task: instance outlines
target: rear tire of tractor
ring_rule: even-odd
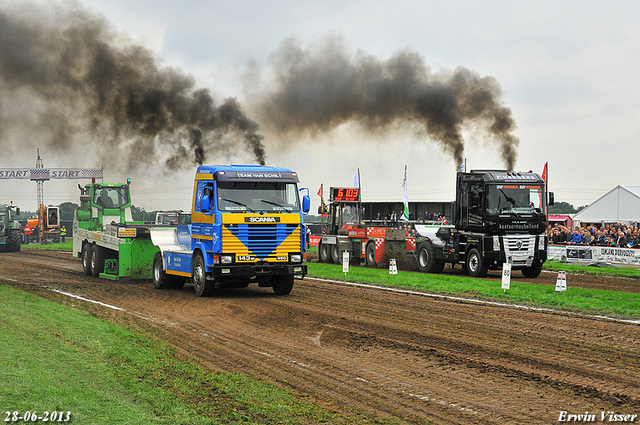
[[[152,270],[154,287],[157,289],[166,289],[170,287],[169,283],[169,279],[164,269],[163,264],[162,254],[159,252],[157,252],[154,257]]]
[[[194,289],[196,293],[199,297],[210,296],[213,292],[214,287],[213,282],[206,280],[206,272],[204,259],[201,255],[197,255],[193,262],[192,269],[192,273],[194,281]]]
[[[320,262],[325,263],[331,262],[330,261],[330,250],[331,246],[321,242],[319,244],[319,250],[318,248],[319,254]]]
[[[488,268],[484,265],[482,256],[480,252],[477,248],[472,248],[467,255],[466,265],[469,276],[474,277],[487,277]]]
[[[21,249],[21,234],[19,230],[10,230],[9,251],[14,252],[19,252]]]
[[[81,259],[83,271],[86,275],[90,275],[92,274],[91,269],[91,252],[92,244],[88,243],[86,243],[85,245],[84,243],[81,253]]]
[[[524,277],[529,278],[535,278],[539,276],[542,270],[542,263],[538,263],[530,267],[526,267],[521,270]]]
[[[342,263],[342,259],[340,255],[340,252],[339,247],[337,244],[331,246],[331,262],[334,264],[340,264]]]
[[[99,277],[100,273],[104,273],[105,257],[105,253],[103,248],[99,246],[94,245],[91,250],[91,262],[90,260],[91,268],[91,274],[95,277]]]
[[[372,242],[367,245],[366,250],[365,257],[366,265],[370,267],[377,267],[376,257],[375,242]]]
[[[272,286],[273,292],[277,295],[288,295],[291,293],[294,283],[294,275],[283,275],[281,276],[275,276],[273,279],[273,288]]]
[[[433,246],[431,241],[427,239],[421,243],[418,247],[417,256],[417,260],[418,270],[424,273],[428,273],[433,271],[435,260],[435,255]]]

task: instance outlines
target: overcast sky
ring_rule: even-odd
[[[269,72],[273,54],[292,36],[301,48],[312,49],[331,37],[340,39],[346,52],[360,52],[384,61],[405,50],[418,53],[432,72],[452,72],[461,66],[482,77],[493,77],[501,89],[500,103],[509,109],[517,127],[512,134],[519,139],[515,170],[541,172],[546,161],[549,165],[550,189],[557,199],[577,206],[589,204],[616,185],[639,185],[638,151],[640,136],[640,1],[466,1],[388,0],[263,1],[84,0],[79,3],[88,13],[103,17],[119,32],[151,50],[163,66],[174,67],[195,78],[197,87],[207,88],[218,102],[235,96],[248,116],[264,127],[251,107],[252,76],[256,69]],[[328,131],[297,135],[296,141],[263,130],[267,165],[288,167],[299,172],[301,185],[311,190],[314,210],[318,204],[317,190],[323,182],[327,196],[329,186],[350,186],[352,173],[360,169],[364,201],[401,201],[404,166],[408,166],[409,201],[453,201],[456,165],[451,155],[423,134],[405,129],[368,133],[347,122]],[[149,209],[190,208],[194,169],[150,177],[134,176],[134,204]],[[486,135],[470,130],[463,131],[467,169],[504,168],[495,144],[486,141]],[[9,196],[24,209],[35,209],[36,183],[0,180],[2,200]],[[45,184],[45,203],[78,202],[77,182],[50,181]],[[46,168],[100,167],[100,160],[76,159],[41,149]],[[0,167],[34,167],[36,134],[27,153],[0,156]],[[207,164],[254,161],[250,154],[208,156]],[[105,166],[105,181],[122,181],[128,176]],[[20,0],[0,0],[1,9]]]

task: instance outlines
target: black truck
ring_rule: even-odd
[[[533,278],[538,276],[547,257],[548,240],[544,233],[547,225],[547,204],[553,205],[553,193],[547,193],[545,181],[538,175],[532,172],[520,172],[497,170],[480,170],[457,174],[456,195],[453,224],[448,226],[438,226],[416,225],[416,256],[418,269],[423,272],[441,272],[446,263],[461,264],[471,277],[485,277],[489,269],[500,269],[504,263],[510,263],[514,270],[520,269],[525,277]]]

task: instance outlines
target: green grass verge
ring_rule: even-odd
[[[568,280],[568,290],[564,292],[555,292],[555,285],[536,285],[511,282],[509,291],[501,289],[501,282],[470,278],[465,276],[454,276],[442,274],[428,274],[416,272],[399,271],[397,275],[390,275],[388,270],[363,267],[350,267],[346,277],[341,265],[313,263],[308,263],[309,276],[328,279],[342,280],[443,294],[468,297],[540,307],[545,307],[587,313],[634,319],[640,319],[640,294],[603,290],[586,289],[571,287],[570,276]]]
[[[73,243],[71,238],[67,238],[64,243],[48,243],[44,244],[32,243],[26,245],[22,244],[21,249],[31,249],[46,250],[63,251],[67,251],[71,252],[73,248]]]
[[[30,412],[71,411],[72,423],[121,424],[237,424],[380,423],[355,413],[347,415],[311,404],[272,384],[237,374],[204,370],[194,362],[178,358],[174,348],[93,316],[9,287],[0,285],[0,390],[0,412],[5,420],[7,411]]]
[[[622,266],[618,267],[599,267],[565,263],[554,261],[548,261],[543,265],[547,270],[556,271],[564,271],[572,273],[588,274],[602,276],[624,277],[640,279],[640,270],[635,268]]]

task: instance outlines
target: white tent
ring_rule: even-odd
[[[574,215],[573,220],[576,226],[580,223],[606,223],[619,222],[625,224],[637,223],[640,222],[640,186],[623,186],[619,185],[614,188]]]

